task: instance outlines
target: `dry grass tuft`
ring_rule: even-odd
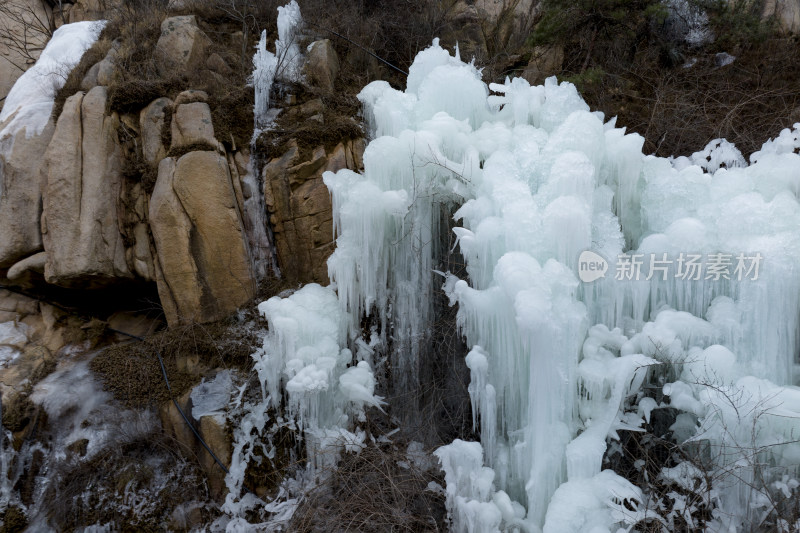
[[[431,481],[444,484],[439,475],[423,470],[408,460],[404,452],[405,448],[396,444],[369,444],[357,454],[349,453],[344,455],[326,482],[311,492],[295,513],[289,530],[301,533],[333,533],[355,531],[370,533],[412,532],[417,533],[446,531],[444,500],[443,495],[426,489]]]

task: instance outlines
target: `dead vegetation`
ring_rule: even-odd
[[[620,1],[580,2],[572,6],[565,17],[555,9],[565,3],[560,0],[546,0],[545,10],[532,36],[532,44],[562,47],[565,59],[560,70],[550,73],[575,84],[592,109],[603,111],[608,118],[618,116],[617,124],[645,137],[644,152],[660,156],[687,155],[700,150],[712,139],[723,137],[735,144],[745,156],[760,148],[762,143],[800,119],[800,39],[777,34],[772,20],[761,20],[762,3],[755,1],[735,3],[691,2],[707,11],[714,40],[700,46],[692,46],[678,39],[662,4],[651,0],[640,0],[622,10]],[[729,54],[735,58],[731,64],[721,65],[717,54]]]
[[[81,449],[69,450],[72,460],[58,465],[58,471],[50,474],[55,482],[46,488],[44,498],[50,504],[46,506],[49,523],[60,531],[72,531],[96,524],[114,524],[115,531],[132,532],[151,532],[182,529],[176,518],[177,510],[183,506],[202,503],[196,506],[197,520],[202,523],[214,518],[215,508],[210,504],[205,480],[194,464],[178,453],[179,446],[159,432],[148,432],[116,445],[108,446],[87,460],[81,459]]]
[[[105,389],[126,406],[132,408],[156,406],[171,399],[164,382],[160,365],[156,354],[161,353],[172,389],[174,398],[178,398],[198,382],[205,372],[217,368],[235,368],[248,373],[253,365],[251,355],[262,342],[264,323],[257,313],[255,304],[294,286],[286,280],[269,276],[260,282],[256,296],[251,304],[244,307],[238,314],[221,321],[209,324],[192,323],[157,332],[143,340],[114,344],[105,349],[92,360],[90,367],[101,379]]]
[[[216,368],[237,368],[248,370],[252,363],[250,356],[258,342],[257,331],[235,319],[209,324],[191,324],[162,331],[144,340],[114,345],[106,349],[91,361],[90,367],[102,380],[104,388],[127,407],[136,408],[156,406],[171,399],[165,384],[157,354],[161,353],[173,393],[172,397],[178,398],[196,384],[204,372]]]
[[[441,475],[421,467],[407,457],[405,443],[369,443],[357,453],[345,453],[324,484],[313,490],[295,512],[290,530],[299,533],[334,533],[354,531],[365,533],[380,533],[411,532],[415,533],[448,531],[445,522],[444,495],[428,488],[430,482],[444,484]]]

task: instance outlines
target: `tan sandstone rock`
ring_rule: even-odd
[[[145,162],[151,165],[157,165],[160,160],[166,157],[167,149],[164,145],[162,139],[162,132],[166,115],[166,111],[171,108],[172,102],[169,98],[164,97],[156,99],[152,102],[140,112],[140,128],[142,144],[142,151]]]
[[[157,182],[150,201],[150,224],[158,256],[156,274],[160,298],[170,325],[186,322],[207,322],[222,319],[254,296],[255,286],[245,237],[227,161],[222,155],[211,151],[189,152],[180,158],[166,158],[160,162]]]
[[[46,167],[42,156],[51,140],[55,128],[51,119],[40,134],[29,137],[25,127],[15,134],[0,138],[0,226],[0,268],[6,268],[26,257],[42,250],[42,238],[40,228],[42,197],[42,190],[47,180]]]
[[[194,15],[187,16],[178,16],[166,18],[161,24],[161,35],[156,46],[156,59],[159,70],[164,76],[182,72],[188,72],[201,66],[206,61],[206,52],[212,41],[198,26]]]
[[[282,273],[291,281],[328,283],[326,261],[334,247],[330,194],[322,179],[323,171],[337,171],[343,168],[359,169],[363,163],[361,159],[365,145],[362,139],[342,142],[328,152],[320,145],[306,161],[302,160],[297,144],[293,140],[283,156],[271,160],[263,169],[263,181],[265,188],[265,199],[270,217],[279,264]]]
[[[339,71],[340,66],[338,56],[329,39],[324,40],[316,41],[309,45],[304,66],[304,70],[307,80],[313,85],[329,91],[334,90],[334,83]]]
[[[45,156],[48,164],[48,177],[44,197],[44,210],[42,218],[43,241],[47,257],[45,276],[46,282],[64,286],[95,287],[133,276],[126,262],[125,249],[119,227],[118,206],[122,177],[122,152],[117,136],[120,121],[116,114],[106,115],[106,88],[98,86],[85,95],[79,93],[67,99]]]
[[[198,145],[204,145],[208,147],[214,147],[218,144],[214,136],[214,130],[210,109],[207,103],[201,102],[192,102],[176,106],[172,118],[171,129],[172,135],[171,150],[190,147]]]

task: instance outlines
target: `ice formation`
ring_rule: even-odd
[[[440,253],[441,211],[456,206],[458,248],[466,260],[468,280],[447,275],[443,286],[458,310],[458,325],[472,349],[467,357],[474,421],[481,431],[481,444],[456,442],[437,451],[447,476],[448,506],[457,531],[609,531],[636,523],[647,511],[640,489],[601,466],[609,439],[618,438],[618,430],[639,430],[658,403],[640,393],[644,381],[668,367],[671,373],[663,391],[673,406],[688,411],[675,427],[689,439],[707,439],[714,448],[720,487],[724,487],[711,528],[743,527],[759,494],[741,480],[755,449],[783,471],[797,472],[799,446],[791,443],[800,429],[800,400],[792,379],[799,341],[800,171],[798,125],[768,143],[747,162],[731,143],[718,139],[690,158],[665,159],[641,154],[643,140],[590,111],[573,86],[550,79],[537,88],[518,78],[486,87],[477,70],[433,43],[412,64],[405,92],[378,80],[359,94],[373,139],[365,150],[363,175],[346,170],[323,176],[332,194],[337,248],[327,265],[350,336],[358,336],[361,316],[375,314],[392,337],[391,366],[401,380],[412,384],[431,315],[432,267]],[[580,283],[580,255],[590,249],[606,269],[593,283]],[[742,409],[730,408],[729,396],[739,398]],[[746,439],[756,425],[758,440]]]
[[[270,107],[270,94],[277,80],[296,82],[301,78],[301,68],[303,57],[299,50],[298,35],[303,23],[299,7],[295,0],[278,9],[278,38],[275,42],[275,54],[267,50],[267,31],[263,30],[253,58],[252,84],[254,89],[254,128],[251,140],[251,155],[244,181],[254,193],[245,200],[244,211],[244,220],[254,271],[259,279],[264,278],[270,269],[279,276],[279,271],[273,245],[272,230],[267,221],[263,186],[260,176],[261,170],[257,155],[256,143],[260,135],[271,127],[279,110]]]
[[[10,91],[0,112],[0,124],[6,123],[0,134],[0,138],[11,136],[25,128],[27,137],[40,134],[44,128],[51,114],[56,93],[64,84],[70,71],[80,60],[84,52],[94,44],[105,25],[105,21],[86,21],[63,25],[55,31],[36,63],[19,78]]]
[[[204,416],[213,416],[223,418],[225,410],[230,402],[233,389],[233,380],[230,370],[219,371],[215,377],[207,382],[204,378],[200,384],[193,388],[190,394],[192,402],[192,417],[197,420]]]
[[[300,80],[303,57],[300,51],[298,41],[298,33],[303,23],[299,7],[295,0],[293,0],[285,6],[278,7],[278,38],[275,42],[275,53],[267,51],[267,31],[263,30],[253,58],[253,64],[254,68],[252,77],[255,95],[255,105],[254,112],[256,123],[255,137],[262,130],[268,127],[273,117],[270,114],[269,98],[273,84],[278,78],[294,82]]]
[[[13,321],[0,323],[0,367],[8,365],[18,357],[28,341],[29,327],[24,323]]]
[[[306,471],[300,474],[306,484],[328,473],[342,451],[358,452],[363,446],[366,436],[363,431],[351,431],[354,421],[363,417],[365,406],[381,408],[383,399],[375,395],[375,379],[368,361],[355,361],[352,352],[346,347],[345,328],[336,293],[332,288],[310,283],[286,298],[276,296],[258,305],[259,312],[268,320],[269,329],[261,349],[254,354],[255,368],[261,384],[260,401],[244,405],[244,415],[234,432],[234,444],[230,472],[226,479],[229,490],[224,510],[238,519],[228,524],[228,531],[239,531],[244,525],[239,519],[245,510],[262,503],[252,494],[242,494],[245,470],[254,456],[257,447],[261,447],[267,460],[273,460],[275,449],[271,442],[259,442],[257,438],[270,434],[270,430],[283,426],[300,432],[305,440],[307,463]],[[287,496],[279,507],[274,501],[268,509],[289,516],[296,500]]]
[[[602,466],[608,445],[623,431],[640,431],[655,410],[670,406],[681,410],[671,430],[680,442],[706,442],[711,450],[715,491],[709,531],[734,531],[768,512],[756,482],[756,458],[770,462],[767,483],[780,483],[791,493],[800,458],[800,389],[794,386],[796,358],[800,344],[800,203],[800,124],[781,133],[746,160],[732,144],[718,138],[690,157],[664,158],[642,155],[643,139],[588,108],[573,85],[551,79],[534,88],[521,78],[486,86],[478,69],[433,42],[411,65],[405,92],[376,80],[359,93],[371,139],[365,151],[363,174],[345,169],[322,176],[331,194],[337,248],[327,263],[332,286],[309,285],[286,298],[274,298],[258,306],[271,328],[255,358],[264,401],[249,410],[240,429],[229,486],[237,495],[254,429],[281,422],[304,432],[312,478],[335,461],[325,450],[358,450],[365,437],[351,425],[369,407],[381,408],[374,369],[388,363],[392,378],[386,390],[414,390],[433,322],[433,291],[441,286],[458,310],[457,324],[470,349],[467,359],[473,420],[482,442],[456,441],[436,451],[445,473],[448,511],[455,531],[607,532],[630,528],[653,513],[641,488]],[[448,216],[454,212],[456,245],[466,262],[466,278],[433,269],[447,253]],[[664,483],[690,484],[695,473],[686,465],[661,472]],[[273,509],[284,513],[297,502],[288,497]],[[370,333],[363,332],[364,316],[372,317]],[[657,399],[642,390],[661,386]],[[656,518],[669,528],[673,516]],[[393,395],[394,412],[404,410]],[[274,416],[283,405],[285,418]]]

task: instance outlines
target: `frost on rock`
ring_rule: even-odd
[[[254,68],[252,76],[252,81],[254,89],[254,108],[255,124],[256,130],[262,130],[269,126],[270,120],[269,112],[270,108],[270,93],[274,81],[278,60],[274,53],[267,50],[267,31],[263,30],[253,58],[253,64]]]
[[[22,350],[28,342],[29,327],[22,322],[10,321],[8,322],[0,323],[0,367],[6,366],[13,361],[20,355]]]
[[[302,27],[303,21],[299,6],[295,0],[291,0],[287,5],[278,8],[277,22],[279,38],[275,44],[278,63],[278,75],[288,81],[296,82],[300,80],[303,57],[299,47],[299,31]]]
[[[63,25],[55,31],[36,63],[19,78],[7,96],[0,114],[0,123],[3,127],[0,137],[12,136],[24,128],[28,137],[39,135],[46,125],[51,113],[57,91],[63,86],[72,68],[77,65],[85,51],[89,49],[97,39],[105,25],[105,21],[86,21]]]
[[[274,297],[259,305],[259,312],[268,320],[270,328],[262,350],[254,355],[264,398],[277,411],[281,405],[282,391],[286,391],[286,404],[285,415],[295,423],[298,429],[306,432],[311,469],[315,468],[313,458],[318,457],[318,452],[338,437],[349,447],[362,438],[343,433],[348,427],[350,418],[361,414],[365,405],[380,407],[382,399],[374,395],[375,381],[369,364],[363,361],[353,366],[353,355],[346,345],[344,322],[337,296],[333,289],[310,283],[287,298]]]
[[[666,0],[664,3],[668,12],[667,22],[672,32],[673,36],[683,41],[690,46],[694,47],[698,47],[713,40],[714,36],[709,26],[709,21],[708,16],[699,4],[685,0]]]
[[[223,417],[224,413],[230,402],[233,389],[233,382],[230,370],[225,370],[220,372],[211,381],[202,380],[200,384],[193,388],[190,394],[192,402],[192,417],[197,420],[204,416],[210,416]]]
[[[309,284],[285,298],[276,296],[258,305],[259,312],[268,321],[269,329],[261,349],[253,355],[261,389],[259,401],[243,404],[244,414],[234,431],[234,444],[230,472],[225,481],[229,490],[223,510],[242,519],[243,512],[258,505],[274,514],[270,528],[288,519],[303,490],[331,470],[342,452],[358,453],[365,444],[366,432],[353,429],[353,422],[363,416],[365,407],[373,406],[380,409],[383,403],[381,398],[375,395],[375,380],[370,365],[365,361],[355,362],[351,351],[346,346],[346,323],[342,314],[336,293],[331,287]],[[246,467],[253,459],[257,447],[263,448],[267,460],[273,460],[275,449],[268,436],[281,426],[300,432],[305,443],[307,466],[274,501],[266,505],[251,493],[242,493]],[[236,531],[236,527],[229,525],[228,531]]]

